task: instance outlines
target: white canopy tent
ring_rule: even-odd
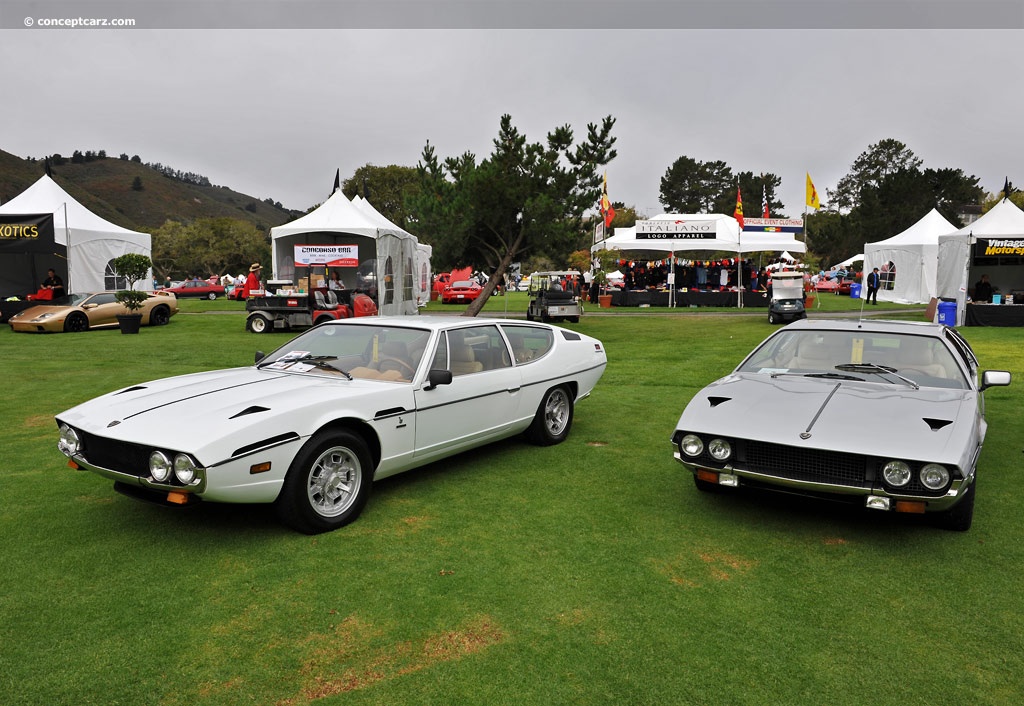
[[[46,270],[52,267],[59,274],[65,274],[65,288],[68,293],[112,290],[124,285],[116,279],[111,266],[112,259],[127,253],[137,253],[152,257],[151,234],[129,230],[109,222],[90,211],[71,196],[50,177],[44,175],[26,190],[0,207],[0,215],[10,217],[52,214],[53,242],[49,252],[20,250],[18,244],[5,239],[0,255],[0,292],[3,296],[20,295],[35,291],[46,276]],[[138,284],[138,289],[153,290],[151,275]]]
[[[863,273],[865,285],[867,274],[877,267],[884,274],[894,267],[896,275],[890,279],[883,277],[877,296],[880,300],[900,303],[915,304],[927,303],[936,296],[939,237],[954,232],[955,227],[934,208],[914,224],[894,237],[865,245]]]
[[[972,272],[972,257],[984,256],[985,252],[975,252],[979,239],[986,241],[989,246],[998,248],[1009,256],[1020,257],[1024,250],[1024,212],[1012,202],[1004,198],[981,217],[963,228],[939,237],[937,276],[937,294],[940,299],[957,300],[957,325],[964,324],[965,305],[969,288],[973,286],[975,278]],[[984,266],[983,273],[989,275],[992,282],[1006,292],[1024,289],[1024,268],[1016,264],[994,264]],[[1008,242],[993,246],[991,240]],[[1015,254],[1004,250],[1016,250]]]
[[[595,245],[592,250],[606,249],[613,250],[667,252],[673,254],[696,251],[728,252],[738,254],[766,251],[786,251],[805,252],[807,247],[792,234],[771,232],[742,234],[738,221],[733,217],[722,214],[659,214],[648,220],[665,222],[664,232],[654,233],[638,233],[638,225],[631,228],[616,228],[613,236]],[[675,287],[669,287],[669,305],[673,307],[675,300]],[[672,270],[670,282],[674,281],[675,263],[674,257],[671,264]],[[679,229],[686,229],[688,225],[694,227],[689,233],[675,232]],[[738,304],[742,307],[742,299],[738,297]]]
[[[432,280],[430,259],[432,254],[432,246],[420,243],[416,237],[409,234],[416,242],[414,264],[408,275],[412,280],[411,285],[417,306],[424,306],[429,300]],[[356,195],[352,200],[353,205],[383,228],[408,234],[404,229],[396,225],[377,210],[368,200]]]
[[[387,315],[416,314],[416,301],[412,287],[416,248],[416,238],[393,224],[386,225],[352,203],[339,189],[315,210],[293,221],[271,229],[273,269],[275,279],[296,281],[295,247],[299,245],[349,245],[358,247],[358,271],[344,273],[343,280],[348,288],[359,288],[361,283],[357,276],[364,272],[366,280],[374,282],[379,313]]]

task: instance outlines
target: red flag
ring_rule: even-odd
[[[738,221],[741,232],[744,227],[744,220],[740,186],[737,186],[737,199],[734,214],[734,218]]]
[[[609,228],[615,216],[615,211],[607,195],[607,173],[605,172],[602,192],[600,204],[600,211],[604,219],[605,228]]]
[[[770,218],[769,205],[766,193],[766,186],[763,185],[762,210],[762,217],[766,219]]]

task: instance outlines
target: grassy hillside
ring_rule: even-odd
[[[229,217],[247,221],[262,230],[293,220],[299,214],[270,205],[257,198],[219,186],[199,186],[167,177],[140,163],[110,157],[77,164],[70,162],[52,168],[52,175],[56,182],[82,204],[100,216],[123,227],[138,230],[153,230],[169,219],[188,221],[201,218]],[[12,199],[37,180],[44,172],[44,161],[32,162],[0,150],[0,203]],[[137,176],[141,180],[142,190],[136,191],[132,187]]]

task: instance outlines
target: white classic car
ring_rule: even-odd
[[[523,433],[536,445],[558,444],[569,435],[576,402],[588,396],[603,373],[608,360],[602,343],[594,338],[550,325],[457,317],[413,316],[338,320],[312,328],[265,357],[258,353],[255,366],[179,376],[135,385],[101,396],[57,415],[60,448],[73,466],[114,480],[119,492],[165,503],[183,505],[203,500],[239,503],[273,503],[284,523],[309,534],[335,529],[356,519],[367,501],[372,482],[490,442]]]
[[[1011,384],[1009,371],[986,371],[979,376],[977,359],[967,342],[953,328],[924,322],[800,320],[774,333],[741,362],[735,371],[703,388],[686,406],[672,438],[675,458],[692,472],[697,488],[708,492],[738,486],[856,502],[872,509],[909,513],[929,513],[937,526],[963,531],[971,526],[976,490],[976,466],[987,428],[982,390]]]

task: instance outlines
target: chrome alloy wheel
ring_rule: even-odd
[[[336,446],[327,449],[319,456],[310,469],[307,479],[307,493],[311,509],[323,517],[335,517],[345,512],[357,497],[363,478],[362,469],[359,459],[351,449],[343,446]]]

